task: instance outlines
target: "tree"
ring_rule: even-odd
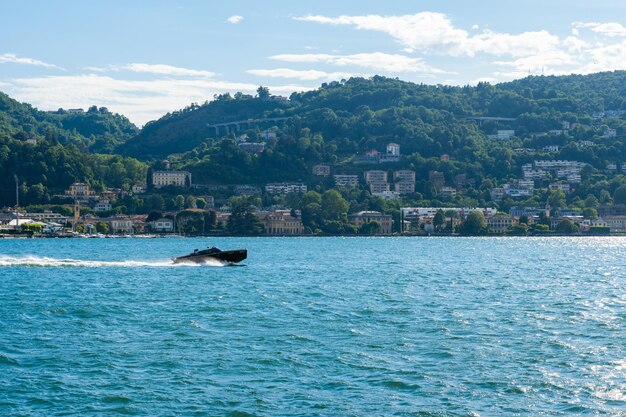
[[[158,211],[163,210],[164,206],[165,206],[165,202],[162,196],[158,194],[153,194],[149,196],[145,202],[145,206],[146,210],[156,210]]]
[[[449,219],[448,228],[448,230],[451,234],[454,230],[454,221],[455,219],[459,219],[460,217],[459,213],[455,210],[446,210],[444,213],[446,219]]]
[[[196,203],[197,201],[195,197],[190,195],[187,197],[185,201],[185,207],[188,208],[194,209],[197,208],[197,204]]]
[[[109,232],[109,228],[107,224],[101,221],[100,221],[95,224],[95,225],[97,233],[103,233],[105,234]]]
[[[325,192],[321,197],[321,208],[323,219],[326,221],[340,221],[345,222],[349,204],[341,195],[338,191],[332,189]]]
[[[302,196],[299,205],[301,212],[302,221],[304,226],[309,229],[310,232],[314,233],[321,229],[323,224],[321,202],[321,195],[314,191],[309,191]]]
[[[556,230],[561,233],[569,234],[576,233],[577,233],[579,229],[577,225],[570,220],[568,219],[563,219],[558,225]]]
[[[596,209],[592,208],[585,208],[583,211],[583,217],[586,219],[594,220],[598,218],[598,213]]]
[[[163,216],[162,212],[156,210],[152,210],[148,215],[147,219],[146,217],[146,222],[151,222],[159,219],[163,217]]]
[[[599,203],[598,199],[592,194],[589,194],[585,200],[585,207],[590,208],[597,208]]]
[[[270,97],[270,92],[268,87],[259,86],[257,89],[257,97],[262,100],[268,100]]]
[[[264,233],[264,226],[255,213],[253,206],[245,203],[241,204],[238,204],[233,207],[227,222],[227,231],[232,234],[239,235],[258,235]]]
[[[548,203],[552,209],[556,209],[567,206],[566,205],[566,201],[564,192],[561,190],[558,189],[550,191],[550,192],[548,196]]]
[[[175,199],[175,204],[176,208],[178,211],[182,211],[185,207],[185,200],[184,196],[180,195],[177,195]]]
[[[467,217],[460,227],[459,232],[463,235],[481,235],[486,233],[487,223],[485,218],[482,212],[478,211],[472,211]]]
[[[154,187],[153,182],[153,171],[152,167],[149,167],[147,171],[146,178],[146,187],[147,191],[152,191]]]
[[[438,210],[433,219],[433,224],[435,228],[435,230],[440,231],[442,227],[445,223],[445,215],[443,211],[442,210]]]
[[[626,184],[622,185],[616,189],[613,196],[614,204],[626,204]]]

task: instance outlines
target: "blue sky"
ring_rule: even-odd
[[[216,93],[241,91],[252,94],[258,85],[268,86],[274,94],[288,95],[293,91],[308,90],[330,80],[378,74],[429,84],[472,84],[484,80],[495,83],[534,74],[567,74],[626,69],[626,2],[601,0],[589,1],[536,0],[495,2],[394,0],[387,1],[319,0],[307,3],[282,0],[220,2],[216,1],[81,1],[67,0],[60,2],[22,0],[3,3],[3,23],[0,27],[0,91],[45,110],[84,107],[95,104],[123,114],[139,125],[192,103],[210,100]]]

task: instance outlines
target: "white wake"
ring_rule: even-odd
[[[14,257],[0,255],[0,267],[11,267],[15,266],[32,267],[70,267],[89,268],[112,267],[187,267],[210,266],[224,266],[225,264],[217,260],[211,260],[201,263],[181,263],[175,264],[170,260],[143,261],[139,260],[115,261],[107,261],[85,260],[62,258],[56,258],[32,256]]]

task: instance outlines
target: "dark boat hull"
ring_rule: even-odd
[[[206,250],[195,252],[191,254],[178,257],[173,259],[173,263],[204,263],[208,261],[216,260],[225,263],[237,263],[247,258],[247,249],[237,249],[235,250],[217,251]]]

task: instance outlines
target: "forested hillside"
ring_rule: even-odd
[[[558,159],[588,163],[567,196],[569,203],[592,195],[607,202],[623,181],[622,165],[626,158],[626,71],[585,75],[530,77],[508,83],[458,87],[418,84],[378,76],[327,83],[312,91],[292,94],[288,99],[273,96],[266,88],[260,87],[256,96],[223,94],[201,105],[194,104],[149,123],[139,132],[125,117],[94,107],[85,112],[68,111],[42,112],[0,94],[0,167],[3,205],[11,203],[11,174],[17,173],[23,181],[24,195],[44,201],[73,181],[85,181],[96,187],[120,187],[142,182],[148,165],[129,158],[136,157],[158,169],[167,157],[172,169],[190,170],[196,185],[262,184],[284,181],[300,181],[321,192],[333,187],[332,177],[322,178],[314,176],[311,168],[318,163],[331,166],[333,174],[361,174],[368,169],[396,170],[407,169],[416,171],[415,195],[405,197],[417,204],[441,198],[430,177],[433,171],[443,174],[443,182],[463,190],[448,204],[487,205],[492,189],[522,177],[522,167],[537,160]],[[366,152],[385,152],[388,143],[400,144],[402,157],[394,163],[362,164]],[[561,185],[551,176],[535,181],[538,189]],[[525,203],[538,205],[545,196],[537,193]],[[497,131],[512,133],[498,140]],[[246,145],[262,147],[252,152]],[[500,207],[514,204],[509,198]],[[105,156],[96,153],[115,153]]]
[[[102,155],[97,152],[109,152],[136,134],[139,130],[124,116],[110,113],[107,109],[92,107],[86,111],[68,111],[42,112],[26,104],[19,103],[0,92],[0,174],[0,205],[13,205],[15,201],[14,180],[13,175],[17,175],[20,181],[22,203],[48,203],[55,193],[61,192],[74,181],[87,181],[96,188],[128,186],[145,180],[146,165],[134,159],[113,155]]]

